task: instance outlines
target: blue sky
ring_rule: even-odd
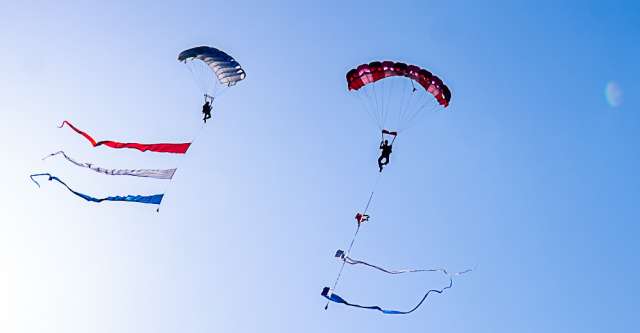
[[[320,4],[206,1],[169,3],[122,1],[107,2],[0,2],[0,74],[0,96],[3,188],[0,193],[4,216],[0,221],[0,332],[303,332],[350,331],[598,332],[631,329],[638,304],[638,203],[638,98],[640,7],[632,1],[594,2],[485,2],[467,1],[363,2],[325,1]],[[444,266],[453,270],[478,267],[472,274],[457,279],[454,288],[432,299],[411,316],[391,317],[335,305],[324,311],[320,290],[332,282],[339,267],[332,256],[335,249],[346,247],[354,230],[352,215],[363,206],[376,175],[377,131],[345,87],[344,74],[353,66],[382,58],[418,64],[441,76],[454,93],[448,112],[429,115],[404,135],[394,149],[393,160],[381,182],[370,213],[376,218],[362,229],[352,256],[395,268]],[[200,129],[200,92],[176,57],[181,50],[200,44],[216,46],[231,53],[247,70],[247,78],[216,101],[216,114],[185,157],[96,148],[68,130],[54,127],[67,118],[99,139],[146,142],[187,141]],[[155,193],[166,190],[165,182],[101,176],[56,160],[40,161],[41,156],[62,149],[78,159],[113,168],[180,167],[168,191],[160,214],[143,205],[87,204],[53,183],[38,189],[26,178],[31,172],[52,171],[78,190],[95,195]],[[425,290],[447,282],[436,276],[392,278],[357,267],[347,267],[337,293],[354,302],[409,309]],[[612,108],[605,98],[605,86],[615,81],[624,93],[621,105]]]

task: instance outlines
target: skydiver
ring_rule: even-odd
[[[212,109],[210,101],[207,99],[204,104],[202,108],[202,112],[204,115],[204,116],[203,120],[205,124],[208,118],[209,119],[212,117],[211,114]]]
[[[379,149],[381,149],[381,154],[378,160],[379,170],[381,173],[382,171],[384,166],[385,166],[389,163],[390,155],[392,152],[392,144],[389,144],[387,139],[386,141],[386,139],[380,143]]]

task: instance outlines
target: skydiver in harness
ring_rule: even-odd
[[[214,99],[212,96],[205,94],[205,102],[203,106],[202,107],[202,112],[204,115],[203,120],[205,124],[207,120],[211,118],[212,107],[211,105]]]
[[[392,146],[397,136],[397,132],[391,132],[387,130],[382,130],[382,140],[380,144],[379,149],[382,151],[378,160],[379,171],[382,172],[384,166],[388,164],[390,160],[390,155],[392,152]],[[394,137],[390,145],[388,140],[383,138],[385,134],[389,135]]]

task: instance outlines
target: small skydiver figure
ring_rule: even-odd
[[[204,115],[203,120],[205,124],[207,120],[208,118],[209,120],[212,116],[211,115],[212,109],[212,105],[211,105],[214,99],[213,97],[207,94],[204,95],[205,98],[205,102],[202,108],[202,112]]]
[[[380,156],[378,160],[378,165],[381,173],[384,167],[388,164],[390,160],[390,155],[392,151],[392,146],[395,141],[397,137],[398,131],[390,131],[383,128],[381,136],[381,142],[379,147],[382,151]],[[386,136],[384,135],[393,136],[393,141],[389,144],[388,140],[383,138]]]
[[[370,216],[367,214],[358,213],[354,216],[359,225],[360,224],[369,220]]]
[[[211,113],[212,109],[211,104],[207,99],[202,107],[202,112],[204,115],[203,120],[205,124],[207,120],[208,119],[212,118]]]
[[[385,166],[389,163],[390,155],[392,152],[392,144],[389,144],[387,139],[381,141],[379,148],[380,150],[381,148],[381,154],[378,160],[379,171],[382,172],[384,166]]]

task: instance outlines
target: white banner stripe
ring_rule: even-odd
[[[83,163],[76,161],[70,157],[66,155],[63,151],[59,151],[48,155],[43,158],[43,160],[50,157],[60,154],[62,154],[66,160],[78,166],[90,169],[96,172],[105,174],[110,175],[122,175],[140,177],[144,177],[160,179],[172,179],[173,175],[175,174],[176,170],[175,168],[171,169],[108,169],[96,166],[91,163]]]

